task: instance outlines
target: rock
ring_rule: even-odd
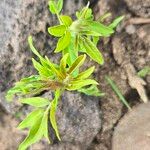
[[[125,0],[125,1],[127,5],[129,10],[130,10],[135,14],[138,16],[145,17],[150,17],[150,8],[149,10],[150,5],[150,1],[148,0]]]
[[[128,25],[126,28],[126,32],[129,34],[134,34],[136,31],[136,29],[134,25]]]
[[[62,142],[67,143],[71,143],[75,145],[79,145],[85,149],[88,147],[96,135],[99,131],[101,127],[101,114],[99,110],[98,101],[98,99],[96,98],[84,96],[82,94],[82,96],[78,93],[65,92],[62,97],[59,101],[59,105],[56,113],[58,126],[62,141]],[[60,146],[61,147],[57,146],[56,150],[62,147],[61,143],[60,142]],[[52,133],[50,137],[53,137]],[[50,145],[51,148],[54,145]],[[54,144],[55,142],[57,140],[54,140]]]
[[[17,109],[16,110],[16,106],[9,104],[8,106],[5,102],[5,94],[8,89],[13,86],[15,82],[20,80],[22,77],[29,76],[36,73],[31,63],[31,59],[34,55],[31,52],[28,46],[27,38],[30,34],[33,35],[35,44],[37,49],[39,50],[42,55],[46,55],[53,60],[58,61],[60,55],[53,54],[54,47],[55,49],[55,44],[57,39],[51,36],[47,32],[47,27],[58,23],[55,15],[51,15],[48,9],[48,0],[31,0],[33,1],[27,0],[26,1],[20,0],[16,1],[12,0],[0,0],[0,23],[1,21],[0,28],[0,103],[8,112],[15,113]],[[64,8],[63,13],[67,13],[69,15],[75,14],[75,10],[81,8],[83,4],[83,1],[71,1],[71,8],[69,5],[71,0],[65,0]]]
[[[133,110],[123,117],[115,129],[112,141],[112,150],[149,150],[150,148],[150,109],[150,103],[146,103],[148,104],[141,104],[133,109]]]
[[[3,150],[12,150],[10,149],[14,150],[17,149],[18,146],[22,139],[22,133],[17,130],[16,127],[18,125],[18,121],[12,117],[8,115],[1,112],[0,113],[1,118],[0,121],[0,147],[1,147],[0,149]]]

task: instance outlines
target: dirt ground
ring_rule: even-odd
[[[141,103],[143,103],[141,97],[137,91],[132,85],[130,78],[133,74],[128,69],[130,68],[125,66],[131,66],[135,77],[137,72],[146,66],[150,66],[150,21],[147,19],[150,19],[150,12],[148,5],[150,5],[149,0],[125,0],[121,1],[117,0],[108,1],[104,0],[97,1],[92,1],[92,7],[96,18],[97,18],[107,12],[112,12],[112,17],[106,21],[106,23],[117,16],[121,15],[125,15],[125,19],[119,26],[116,33],[110,38],[100,39],[98,46],[102,52],[104,56],[105,60],[105,65],[101,66],[96,65],[97,69],[95,75],[99,82],[101,90],[105,92],[107,96],[100,98],[99,103],[100,109],[102,112],[102,128],[96,136],[87,150],[112,150],[112,140],[114,129],[118,124],[122,118],[128,112],[127,108],[123,105],[107,83],[104,76],[108,75],[115,81],[118,86],[129,103],[131,107],[135,107]],[[24,137],[25,133],[21,133],[15,128],[19,121],[14,115],[14,117],[7,115],[7,113],[1,111],[0,116],[2,116],[0,120],[0,144],[1,150],[16,150],[18,144],[22,140],[22,136]],[[137,82],[137,87],[144,89],[149,100],[150,98],[150,74],[143,79],[146,83],[144,86],[141,82]],[[45,150],[49,149],[45,142],[43,140],[42,144],[36,145],[31,149],[36,150]],[[9,129],[9,133],[4,132]],[[17,141],[13,139],[18,139]]]

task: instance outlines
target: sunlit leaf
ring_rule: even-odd
[[[63,0],[58,0],[57,5],[57,11],[59,14],[62,9],[63,5]]]
[[[92,36],[92,40],[95,45],[97,45],[99,40],[99,37],[98,36],[94,36],[93,38]]]
[[[92,96],[104,96],[105,94],[100,91],[97,87],[96,85],[91,85],[90,87],[86,88],[84,88],[78,89],[78,91],[87,95]]]
[[[82,80],[74,81],[70,82],[70,84],[67,88],[67,90],[77,90],[82,88],[83,87],[87,86],[88,85],[93,85],[91,84],[95,85],[99,85],[98,84],[95,80],[89,79],[86,79]]]
[[[87,21],[88,26],[88,30],[91,31],[92,31],[100,35],[101,36],[108,36],[112,34],[113,33],[114,33],[113,29],[102,24],[98,22],[94,21]]]
[[[57,46],[55,51],[56,53],[61,51],[65,49],[69,44],[71,39],[71,35],[70,32],[66,32],[58,41]]]
[[[89,77],[93,72],[95,68],[94,66],[92,67],[91,67],[85,71],[80,73],[75,79],[80,80],[81,79],[85,79]]]
[[[28,135],[25,139],[19,146],[18,150],[23,150],[28,149],[26,148],[33,144],[39,141],[44,135],[43,131],[46,123],[47,123],[47,117],[45,114],[44,116],[40,118],[35,122],[30,131]]]
[[[57,13],[57,9],[56,4],[53,0],[50,0],[49,3],[49,9],[52,14],[56,14]]]
[[[145,67],[138,72],[138,76],[143,77],[143,79],[146,75],[150,74],[150,67],[148,66]]]
[[[77,58],[69,69],[67,73],[70,74],[72,73],[83,64],[86,58],[86,55],[82,55]]]
[[[111,13],[105,13],[104,15],[100,16],[101,17],[97,20],[100,22],[102,22],[107,18],[111,16]]]
[[[53,63],[46,57],[47,62],[54,74],[56,74],[57,77],[61,79],[65,78],[64,77],[63,74],[59,71]]]
[[[62,73],[63,74],[66,76],[66,71],[67,61],[69,54],[68,53],[64,55],[60,62],[60,70]]]
[[[94,46],[94,42],[93,44],[90,39],[86,38],[84,38],[85,42],[84,40],[83,44],[86,50],[86,52],[90,57],[92,59],[98,63],[102,65],[104,62],[103,56],[102,55],[95,45]]]
[[[71,17],[63,15],[61,15],[60,18],[64,25],[68,27],[72,24],[72,20]]]
[[[50,69],[49,67],[45,67],[43,66],[33,58],[32,59],[32,60],[34,67],[39,73],[40,76],[44,78],[53,78],[54,74],[53,73]]]
[[[49,33],[54,36],[59,37],[63,36],[66,30],[66,26],[64,25],[56,25],[58,26],[49,27],[48,30]]]
[[[42,117],[42,116],[44,112],[44,110],[40,109],[38,109],[33,111],[18,125],[18,129],[22,129],[33,126],[34,122],[36,122],[37,119]]]
[[[39,97],[32,97],[30,98],[25,98],[20,100],[21,103],[30,105],[36,107],[43,107],[49,105],[50,101],[47,99]]]
[[[41,59],[42,59],[42,56],[41,56],[33,45],[33,43],[32,36],[29,36],[28,38],[28,42],[31,49],[33,53]]]
[[[55,97],[53,101],[51,102],[50,115],[50,119],[52,126],[55,131],[56,135],[59,140],[61,140],[59,134],[57,125],[56,120],[56,116],[55,118],[57,106],[59,97],[60,97],[60,92],[58,89],[55,93]]]
[[[117,18],[108,26],[111,28],[115,28],[124,18],[124,16],[121,16]]]

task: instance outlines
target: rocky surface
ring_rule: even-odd
[[[129,9],[132,13],[138,15],[136,16],[146,17],[150,17],[150,1],[148,0],[124,0],[126,3]]]
[[[150,146],[150,114],[150,103],[146,103],[148,104],[141,104],[135,108],[125,116],[120,121],[115,129],[115,130],[112,141],[112,150],[149,150]]]
[[[29,34],[33,35],[35,44],[37,48],[41,53],[43,55],[47,55],[53,60],[58,61],[59,55],[54,56],[53,51],[56,40],[47,33],[47,26],[53,25],[57,23],[57,19],[49,13],[47,5],[48,1],[46,0],[41,1],[37,0],[30,1],[30,0],[25,1],[21,0],[16,1],[10,0],[2,0],[0,3],[0,8],[2,12],[0,16],[0,20],[2,23],[0,27],[0,31],[2,31],[0,35],[0,88],[0,103],[7,113],[17,115],[20,110],[24,113],[21,116],[28,113],[32,108],[30,107],[22,107],[16,100],[12,103],[7,103],[5,99],[5,94],[8,89],[17,81],[21,78],[36,73],[31,64],[31,57],[33,57],[29,49],[27,42],[27,38]],[[57,141],[52,132],[51,135],[54,141],[53,145],[49,146],[43,141],[41,144],[36,144],[31,148],[35,149],[46,150],[44,149],[60,150],[58,149],[64,150],[69,149],[74,150],[86,148],[89,146],[93,139],[99,131],[101,127],[101,114],[100,109],[98,104],[98,100],[92,97],[86,97],[76,93],[65,93],[60,101],[59,108],[58,107],[57,117],[60,134],[61,134],[62,142],[57,144]],[[4,143],[7,147],[6,149],[3,145],[4,137],[6,132],[1,134],[0,143],[2,148],[3,146],[5,150],[10,148],[16,149],[18,144],[22,138],[27,134],[20,135],[13,132],[10,133],[10,138],[13,138],[11,134],[13,134],[16,138],[14,140],[7,141]],[[66,0],[64,6],[63,14],[64,13],[71,15],[78,9],[83,5],[83,1],[74,1]],[[5,126],[3,127],[0,126],[0,130],[14,130],[18,122],[14,125],[14,119],[9,116],[5,115],[7,117],[12,119],[8,119],[12,125],[11,127],[8,127],[4,124],[7,124],[8,120],[4,120],[4,122],[0,122]],[[51,98],[51,93],[47,93],[44,96]],[[15,144],[13,147],[13,142]]]
[[[47,32],[47,27],[52,25],[57,24],[57,20],[56,16],[51,15],[48,9],[48,0],[31,0],[33,1],[27,0],[26,1],[20,0],[16,1],[10,0],[2,0],[0,3],[0,23],[1,21],[0,30],[0,69],[0,103],[5,107],[7,111],[12,112],[17,110],[17,108],[13,106],[15,105],[9,106],[5,103],[5,98],[4,96],[6,92],[15,82],[19,80],[23,77],[31,75],[31,74],[36,73],[31,64],[31,58],[33,57],[27,43],[27,38],[29,35],[33,35],[35,45],[42,55],[47,55],[53,60],[58,61],[59,55],[54,56],[53,52],[54,46],[57,40],[51,36]],[[70,1],[66,0],[64,6],[63,13],[66,14],[73,15],[75,11],[83,6],[83,1],[74,1],[70,3]]]

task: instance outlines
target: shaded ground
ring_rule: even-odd
[[[104,66],[97,66],[97,70],[95,74],[100,83],[100,87],[107,95],[99,100],[99,112],[102,113],[102,127],[97,135],[93,138],[93,142],[88,147],[89,150],[111,150],[112,144],[112,138],[114,129],[118,123],[121,118],[126,114],[127,110],[122,104],[112,90],[107,84],[104,77],[108,75],[115,81],[130,104],[131,106],[135,106],[140,103],[140,98],[136,90],[134,90],[130,87],[128,77],[125,70],[122,65],[116,61],[115,57],[120,57],[112,52],[114,48],[116,43],[113,41],[118,38],[121,42],[121,46],[125,47],[125,59],[129,61],[133,66],[137,72],[145,66],[150,65],[150,24],[146,24],[140,23],[136,25],[127,23],[130,19],[135,17],[150,18],[149,5],[150,5],[148,1],[140,0],[109,1],[103,0],[96,1],[92,0],[92,5],[96,18],[97,18],[107,12],[112,12],[112,19],[119,15],[125,14],[126,18],[117,29],[116,33],[113,37],[104,39],[100,39],[98,47],[102,52],[105,58],[105,62]],[[29,5],[27,8],[31,7],[32,9],[33,6],[38,8],[34,15],[33,13],[31,18],[25,17],[31,14],[30,13],[26,14],[24,9],[22,13],[25,18],[25,22],[29,22],[30,19],[36,20],[36,23],[31,23],[30,29],[27,25],[23,26],[24,22],[20,23],[19,29],[16,26],[15,30],[21,30],[25,32],[19,32],[21,34],[17,36],[22,38],[19,44],[20,48],[16,46],[14,39],[10,39],[10,43],[8,43],[9,50],[12,55],[1,54],[1,57],[4,56],[8,58],[1,62],[2,72],[0,76],[3,80],[0,86],[1,92],[5,92],[10,86],[22,76],[28,75],[35,72],[32,68],[30,59],[31,55],[25,43],[27,35],[27,33],[32,33],[38,42],[36,44],[39,49],[45,49],[42,53],[46,54],[54,59],[59,59],[53,57],[52,38],[48,36],[46,30],[47,26],[55,23],[55,18],[49,15],[47,11],[43,11],[42,9],[47,9],[46,5],[46,1],[40,2],[35,1],[35,5]],[[22,133],[14,128],[18,122],[16,118],[1,112],[2,117],[0,121],[0,146],[2,150],[15,150],[18,142],[20,142],[26,133]],[[65,142],[57,144],[57,142],[51,149],[43,140],[42,144],[38,144],[31,148],[34,150],[62,149],[67,150],[69,149],[74,150],[80,150],[85,148],[75,145],[72,143]],[[82,7],[80,6],[84,4],[80,1],[77,1],[76,8],[72,9],[72,5],[68,2],[65,6],[65,10],[63,11],[73,14],[73,10]],[[147,94],[150,95],[150,76],[145,77],[146,84],[145,89]],[[15,107],[12,106],[13,109],[9,109],[10,111],[14,110],[13,114],[17,112],[17,109],[22,109],[15,105]],[[45,20],[49,20],[48,17],[51,17],[51,20],[45,22]],[[35,19],[34,16],[39,16]],[[28,1],[24,4],[27,5]],[[22,53],[25,54],[22,57]],[[28,56],[30,58],[25,58]],[[16,74],[12,72],[17,72]],[[5,131],[9,131],[8,133]]]

